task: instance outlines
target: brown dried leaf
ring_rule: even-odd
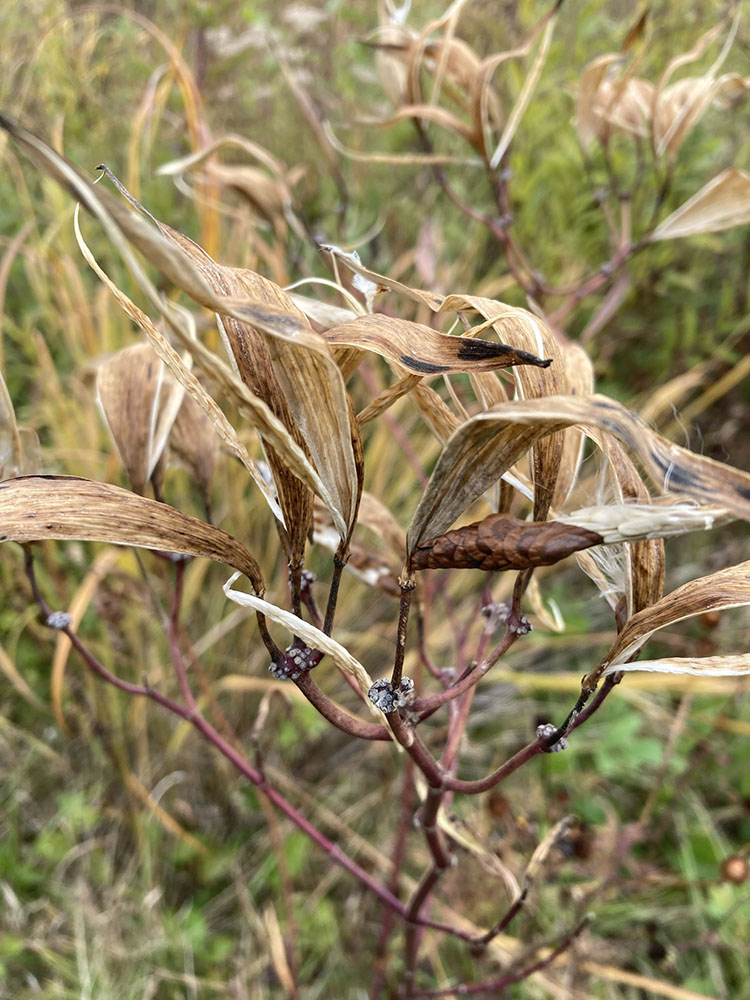
[[[554,521],[528,522],[501,514],[493,514],[482,520],[421,543],[412,554],[410,566],[415,570],[443,568],[475,568],[489,571],[527,568],[552,565],[580,550],[601,544],[605,540],[598,532]]]
[[[29,131],[0,116],[0,125],[10,132],[33,162],[75,196],[97,217],[127,262],[138,283],[178,335],[190,341],[125,244],[122,235],[157,267],[166,277],[207,309],[270,332],[279,352],[293,357],[285,376],[295,383],[301,372],[327,373],[324,385],[314,387],[309,381],[295,402],[307,412],[308,425],[302,428],[314,458],[321,462],[321,471],[313,470],[299,446],[261,400],[238,389],[237,381],[227,377],[213,355],[193,340],[191,347],[205,371],[229,384],[263,428],[265,441],[278,449],[296,475],[314,489],[332,509],[339,530],[344,538],[354,520],[359,484],[352,438],[358,433],[352,421],[341,374],[329,354],[326,343],[309,328],[300,337],[301,323],[278,317],[267,323],[268,307],[252,308],[245,295],[240,299],[216,293],[196,262],[218,268],[197,244],[165,226],[159,232],[142,214],[105,191],[97,190],[72,165]],[[335,409],[323,409],[315,389],[340,398],[342,405]],[[331,421],[341,429],[341,434],[330,432]],[[279,340],[290,341],[284,349],[278,346]],[[345,475],[336,476],[343,466]]]
[[[650,237],[651,242],[667,239],[671,239],[724,230],[739,225],[750,223],[750,174],[737,168],[730,168],[717,175],[671,215],[656,227]]]
[[[458,337],[442,334],[427,326],[379,313],[362,317],[335,327],[325,335],[329,343],[342,344],[365,348],[400,364],[415,374],[427,376],[440,374],[444,375],[462,372],[484,372],[515,365],[529,365],[545,368],[551,364],[550,359],[544,360],[529,352],[506,345],[465,337]]]
[[[186,363],[168,342],[149,317],[118,288],[100,267],[82,237],[78,223],[78,207],[73,222],[82,254],[94,271],[111,292],[123,310],[145,333],[154,351],[175,378],[206,414],[217,434],[231,452],[242,462],[265,498],[275,517],[284,520],[276,499],[260,470],[215,400],[208,394]],[[233,373],[199,342],[193,340],[183,328],[175,323],[173,327],[183,341],[189,342],[193,350],[198,353],[219,385],[236,397],[241,412],[246,415],[249,399],[255,404],[249,421],[255,426],[259,424],[256,409],[261,409],[261,417],[271,413],[260,400],[255,400]],[[298,449],[302,458],[306,462],[304,454]],[[284,432],[283,426],[279,425],[280,432]],[[265,426],[262,418],[259,425]],[[310,468],[310,474],[314,476],[314,471]]]
[[[162,454],[173,423],[182,402],[184,389],[168,376],[164,366],[148,343],[139,343],[122,349],[102,362],[96,373],[96,386],[98,401],[134,492],[143,495]]]
[[[246,575],[259,595],[266,590],[260,568],[250,552],[236,539],[224,531],[162,503],[142,497],[116,486],[68,476],[35,476],[0,482],[0,540],[24,543],[49,539],[93,541],[171,551],[194,556],[203,556],[226,564]]]
[[[750,519],[750,475],[677,446],[644,425],[637,416],[620,404],[604,396],[594,395],[589,397],[557,396],[508,402],[476,415],[460,426],[447,442],[418,506],[408,533],[408,551],[410,556],[425,539],[443,533],[461,512],[490,486],[524,453],[544,436],[572,425],[593,426],[623,441],[638,457],[644,468],[660,489],[691,497],[715,507],[725,508],[737,517]]]
[[[750,604],[750,562],[744,562],[698,579],[692,580],[668,594],[655,604],[637,613],[630,618],[601,662],[583,681],[584,687],[593,687],[605,672],[614,672],[631,659],[656,631],[690,617],[709,611],[726,609]]]
[[[478,296],[452,295],[443,301],[440,311],[471,309],[484,317],[486,323],[472,332],[491,324],[502,340],[543,357],[550,357],[554,363],[543,370],[517,367],[513,372],[518,395],[524,399],[563,394],[588,395],[593,391],[593,368],[587,355],[579,346],[570,342],[562,343],[544,323],[531,312]],[[571,489],[576,478],[582,452],[583,437],[578,430],[555,433],[536,444],[531,455],[534,483],[534,520],[544,520],[551,506],[561,506]]]

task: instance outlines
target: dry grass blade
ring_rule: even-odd
[[[476,415],[460,426],[447,442],[416,511],[408,535],[409,554],[413,553],[424,539],[443,533],[458,515],[490,486],[523,454],[544,436],[572,425],[592,426],[625,442],[635,453],[659,489],[691,497],[715,507],[725,508],[738,517],[750,519],[750,475],[674,445],[644,425],[633,413],[617,402],[601,395],[588,397],[558,396],[508,402]]]
[[[744,562],[712,574],[690,581],[664,597],[656,603],[632,616],[625,625],[603,660],[583,681],[584,687],[593,687],[605,671],[613,672],[631,659],[654,633],[664,627],[708,611],[726,609],[750,604],[750,562]],[[733,667],[730,672],[739,672]],[[731,663],[737,664],[733,657]]]
[[[515,365],[528,365],[545,368],[552,364],[549,359],[543,360],[532,353],[503,344],[463,337],[456,337],[439,333],[427,326],[381,314],[361,317],[333,328],[326,335],[328,342],[366,348],[402,365],[414,374],[423,375],[450,374],[464,372],[484,372]]]
[[[3,527],[0,541],[33,542],[47,539],[93,541],[171,551],[187,555],[206,557],[224,563],[245,574],[250,580],[257,593],[263,593],[265,588],[260,568],[250,552],[234,537],[223,531],[167,505],[140,496],[115,486],[74,477],[56,476],[21,477],[0,484],[0,523]]]
[[[730,168],[717,175],[666,219],[656,227],[650,237],[651,242],[719,231],[750,222],[750,174],[737,168]]]
[[[235,573],[224,585],[224,592],[229,599],[241,606],[253,608],[273,621],[286,627],[293,635],[298,637],[312,648],[320,651],[330,656],[342,672],[355,680],[364,697],[364,702],[379,721],[384,722],[384,717],[381,711],[374,706],[366,695],[373,683],[367,671],[357,659],[343,646],[317,628],[290,612],[277,607],[255,596],[233,589],[232,585],[237,579],[239,574]]]
[[[96,384],[98,400],[134,492],[143,495],[165,447],[168,436],[182,402],[184,388],[166,376],[165,368],[148,343],[130,345],[107,359],[97,369]]]

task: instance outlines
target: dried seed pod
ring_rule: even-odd
[[[598,533],[582,527],[555,522],[529,522],[498,514],[429,540],[418,546],[412,557],[411,566],[417,570],[431,568],[476,568],[486,570],[526,569],[532,567],[551,565],[576,552],[602,543],[604,538]]]

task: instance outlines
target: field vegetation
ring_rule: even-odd
[[[698,1000],[750,998],[749,552],[750,488],[750,21],[740,5],[573,3],[388,2],[67,4],[59,0],[10,1],[0,11],[0,863],[0,997],[99,1000],[492,996]]]

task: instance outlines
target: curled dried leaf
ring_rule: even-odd
[[[97,370],[96,385],[98,401],[134,492],[143,495],[162,455],[172,426],[182,402],[184,388],[170,378],[164,366],[147,342],[124,348],[102,362]]]
[[[720,231],[739,225],[750,223],[750,174],[737,168],[730,168],[717,175],[666,219],[656,227],[649,238],[652,242]]]
[[[0,541],[33,542],[47,539],[93,541],[170,551],[188,555],[206,557],[225,564],[245,574],[259,595],[266,590],[260,568],[251,554],[236,538],[224,531],[162,503],[142,497],[116,486],[68,476],[35,476],[0,482]]]
[[[494,514],[482,520],[421,543],[411,556],[411,568],[415,570],[443,568],[475,568],[488,571],[505,570],[516,570],[552,565],[580,550],[601,544],[604,540],[601,534],[580,526],[552,521],[540,522],[528,522],[501,514]]]
[[[328,342],[366,348],[398,363],[417,375],[444,375],[462,372],[485,372],[516,365],[528,365],[545,368],[552,364],[550,359],[544,360],[530,352],[506,345],[467,337],[456,337],[439,333],[428,326],[380,314],[361,317],[334,327],[326,335]]]
[[[476,415],[461,425],[447,441],[415,513],[408,535],[408,550],[411,555],[425,539],[443,533],[461,512],[473,502],[542,437],[571,425],[592,426],[624,442],[636,454],[649,475],[660,489],[690,497],[716,507],[725,508],[735,516],[750,520],[750,474],[688,451],[668,441],[642,423],[636,415],[617,402],[601,395],[587,397],[559,396],[513,401]]]
[[[610,649],[600,663],[583,681],[583,687],[593,688],[604,674],[615,672],[635,656],[640,649],[656,631],[680,621],[713,610],[721,610],[750,604],[750,562],[744,562],[712,574],[692,580],[668,594],[656,603],[632,616],[625,624]]]

